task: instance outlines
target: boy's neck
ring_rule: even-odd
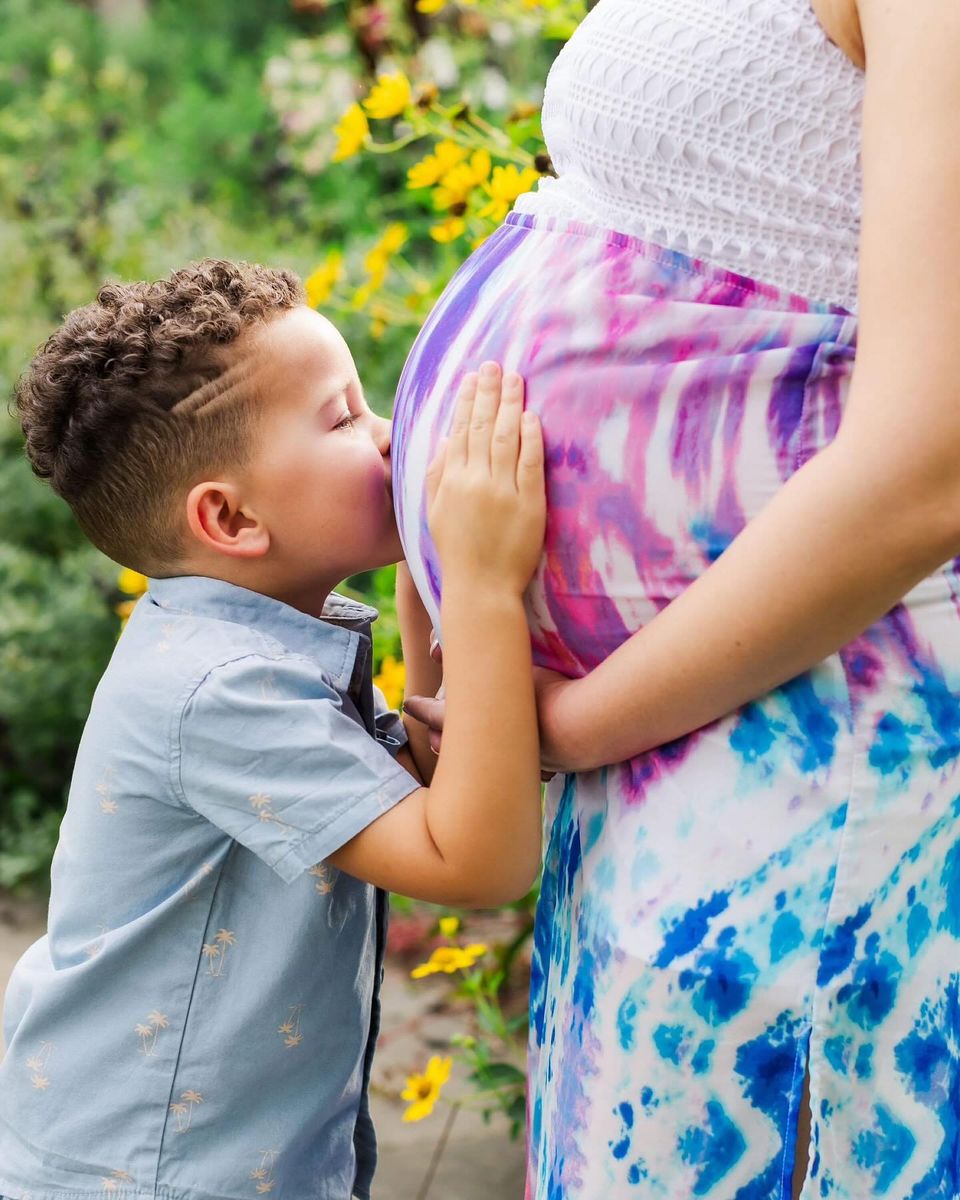
[[[224,563],[186,559],[181,562],[176,573],[182,575],[194,575],[221,580],[279,601],[307,615],[319,618],[329,595],[333,591],[337,581],[330,581],[317,575],[295,581],[281,579],[263,563],[259,564],[261,569],[254,569],[254,564],[240,559],[235,565],[228,559]]]

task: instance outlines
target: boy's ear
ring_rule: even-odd
[[[270,547],[270,533],[249,507],[244,507],[239,490],[234,484],[222,481],[205,481],[194,486],[187,497],[186,514],[191,533],[205,547],[232,557],[245,558],[262,557]]]

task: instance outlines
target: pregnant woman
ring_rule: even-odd
[[[545,757],[562,771],[548,789],[546,862],[536,926],[530,1040],[528,1200],[650,1199],[781,1200],[803,1181],[804,1200],[960,1196],[960,509],[960,139],[960,4],[948,0],[600,0],[550,71],[543,126],[558,175],[529,196],[452,280],[410,354],[396,408],[396,492],[411,571],[436,616],[440,582],[424,521],[423,479],[461,372],[490,357],[523,374],[546,436],[550,512],[545,555],[527,599],[537,663],[556,672],[540,690]],[[807,1076],[813,1134],[796,1145]]]

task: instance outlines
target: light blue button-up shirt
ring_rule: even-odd
[[[404,733],[371,684],[371,609],[334,595],[319,620],[260,595],[214,579],[184,577],[154,581],[134,612],[97,690],[81,744],[53,868],[49,931],[19,962],[8,988],[4,1017],[8,1053],[0,1068],[0,1195],[22,1200],[102,1197],[172,1200],[245,1200],[267,1195],[288,1200],[341,1200],[368,1196],[377,1152],[365,1097],[377,1024],[385,897],[373,887],[323,864],[325,858],[419,785],[393,757]]]

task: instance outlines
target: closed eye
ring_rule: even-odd
[[[347,413],[334,427],[334,429],[348,428],[352,428],[357,419],[354,415]]]

